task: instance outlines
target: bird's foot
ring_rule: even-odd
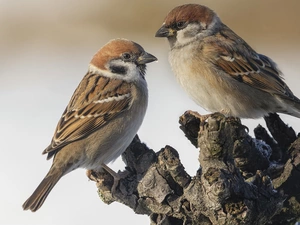
[[[97,175],[95,171],[91,170],[87,170],[86,172],[86,176],[91,180],[95,182],[97,182]]]
[[[104,186],[108,188],[110,185],[110,192],[113,198],[114,194],[115,196],[116,191],[121,179],[126,177],[127,173],[125,175],[124,173],[120,174],[117,173],[107,166],[107,165],[104,164],[100,166],[102,166],[103,172],[100,172],[102,171],[97,172],[93,170],[87,170],[86,173],[87,177],[91,180],[95,182],[96,182],[98,188],[103,188],[104,181],[106,184]],[[107,177],[110,175],[111,177]],[[104,172],[105,170],[107,173]],[[111,185],[112,183],[112,187]]]

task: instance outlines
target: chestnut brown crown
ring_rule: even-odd
[[[106,63],[114,59],[121,58],[123,54],[128,54],[134,56],[136,56],[136,62],[139,64],[144,64],[155,61],[158,59],[156,57],[146,52],[145,51],[142,46],[132,41],[124,39],[114,39],[102,47],[93,57],[90,63],[91,64],[100,69],[105,69],[105,67]]]
[[[207,24],[211,23],[215,14],[212,10],[205,6],[200,5],[196,4],[187,4],[176,7],[172,10],[169,13],[166,17],[164,22],[166,27],[169,27],[181,21],[188,22],[188,23],[193,22],[203,22]]]

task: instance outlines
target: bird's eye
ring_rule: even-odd
[[[123,52],[122,57],[124,60],[128,60],[131,59],[131,55],[128,53],[124,53]]]
[[[180,29],[184,28],[185,24],[185,22],[181,21],[179,21],[179,23],[178,21],[176,25],[178,29]]]

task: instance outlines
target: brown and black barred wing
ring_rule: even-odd
[[[47,159],[50,159],[55,153],[68,144],[86,137],[106,124],[113,118],[130,108],[132,103],[131,85],[125,81],[113,79],[95,74],[88,73],[83,79],[75,91],[57,126],[51,143],[43,152],[43,154],[48,154]]]

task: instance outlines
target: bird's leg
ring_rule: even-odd
[[[108,165],[103,164],[101,165],[103,169],[107,171],[114,179],[113,185],[111,189],[112,196],[114,196],[114,193],[116,193],[116,189],[119,184],[120,180],[124,178],[129,174],[125,172],[126,173],[120,173],[122,174],[117,173],[107,166]]]
[[[230,116],[231,112],[230,114],[230,110],[227,110],[223,109],[219,112],[221,113],[227,117],[227,119],[231,120],[232,121],[238,121],[243,128],[247,130],[247,133],[249,133],[249,128],[246,126],[242,124],[241,125],[241,121],[240,118],[236,117]]]

